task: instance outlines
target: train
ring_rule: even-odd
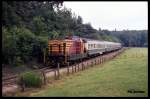
[[[55,66],[58,62],[59,63],[62,65],[66,65],[67,63],[68,62],[73,63],[77,61],[81,61],[85,59],[93,57],[114,51],[121,49],[122,47],[121,43],[111,42],[107,41],[95,40],[86,38],[82,38],[77,36],[66,36],[65,38],[60,40],[56,39],[50,40],[48,42],[48,46],[46,50],[45,49],[44,58],[44,62],[45,64],[50,66],[53,65]]]

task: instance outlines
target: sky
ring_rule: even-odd
[[[143,1],[137,2],[107,2],[97,1],[93,2],[85,1],[87,2],[82,1],[78,2],[68,1],[64,1],[63,5],[67,8],[70,8],[72,12],[76,14],[81,16],[83,20],[83,23],[91,23],[92,27],[98,30],[99,28],[104,29],[113,30],[117,29],[115,30],[143,30],[148,29],[148,2],[141,2]]]

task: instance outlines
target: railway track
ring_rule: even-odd
[[[120,51],[120,53],[122,52],[124,52],[122,51],[126,49],[127,48],[122,48],[124,49],[119,50],[119,51],[114,52],[108,53],[100,56],[85,60],[82,62],[75,64],[74,64],[70,66],[68,67],[70,68],[64,67],[60,68],[60,73],[66,72],[67,74],[68,69],[71,70],[73,71],[71,72],[76,72],[76,70],[83,70],[82,64],[83,65],[84,63],[84,68],[86,68],[90,66],[95,65],[98,63],[98,64],[101,63],[103,63],[101,62],[106,60],[101,60],[103,61],[99,60],[99,59],[103,57],[104,59],[104,57],[106,58],[110,56],[110,55],[114,55],[114,58],[117,54],[118,52],[119,54],[119,52]],[[19,75],[13,75],[13,76],[2,78],[2,85],[4,92],[8,91],[5,89],[10,89],[8,88],[12,87],[11,91],[12,89],[13,91],[13,87],[16,88],[20,87],[17,85],[17,81],[19,77]],[[45,68],[37,69],[39,70],[35,70],[33,71],[37,71],[44,72],[46,76],[47,77],[54,76],[55,71],[57,71],[57,68],[43,67]],[[78,66],[75,65],[79,64],[78,65]]]
[[[19,74],[15,74],[17,75],[13,75],[8,77],[3,77],[2,80],[2,85],[5,86],[16,84],[19,76]],[[37,70],[32,70],[35,71],[41,71],[48,72],[54,70],[49,67],[45,67]]]

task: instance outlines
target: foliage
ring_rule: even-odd
[[[17,61],[19,61],[19,63],[26,63],[30,61],[34,58],[39,62],[42,62],[43,53],[42,51],[47,45],[48,39],[62,39],[67,35],[75,35],[88,38],[100,40],[105,40],[109,41],[120,42],[125,46],[138,46],[147,47],[148,45],[147,30],[135,31],[123,30],[125,31],[114,31],[104,30],[100,28],[99,30],[94,29],[90,23],[83,23],[83,20],[81,16],[77,16],[76,14],[72,13],[71,9],[69,9],[65,7],[61,9],[63,2],[61,1],[39,1],[41,2],[33,1],[19,1],[21,2],[13,1],[2,1],[2,49],[3,63],[8,64],[12,64],[16,65]]]
[[[19,78],[19,82],[20,84],[23,83],[25,84],[25,87],[40,87],[42,84],[42,79],[40,74],[33,72],[24,72],[26,73],[22,73]]]
[[[37,62],[43,62],[43,48],[46,48],[48,43],[48,37],[44,36],[36,36],[36,37],[35,41],[33,45],[32,55],[35,59],[36,57]]]
[[[138,30],[140,31],[132,30],[126,30],[122,31],[110,31],[110,35],[113,36],[117,37],[122,43],[124,46],[132,46],[143,47],[147,47],[148,45],[147,46],[148,42],[148,31],[146,30]],[[144,45],[145,44],[147,45]]]
[[[38,16],[34,18],[33,17],[34,28],[35,34],[38,35],[46,35],[47,37],[46,33],[47,33],[46,29],[47,30],[46,24],[42,21],[44,21],[44,18],[39,16]]]
[[[35,35],[29,30],[25,28],[11,27],[13,28],[8,29],[4,27],[2,29],[3,38],[2,41],[2,53],[4,57],[4,62],[7,62],[11,64],[11,63],[15,63],[15,59],[19,60],[23,60],[24,62],[30,60],[31,57],[30,57],[32,53],[33,45],[35,39]]]

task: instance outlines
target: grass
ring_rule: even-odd
[[[127,50],[119,56],[118,56],[114,59],[101,65],[98,65],[93,67],[69,76],[61,79],[52,84],[47,85],[46,87],[38,91],[34,92],[30,92],[29,96],[56,96],[91,96],[106,97],[104,96],[111,97],[118,97],[116,96],[123,97],[129,97],[127,96],[136,97],[143,97],[148,96],[148,49],[146,48],[132,48]],[[132,89],[136,91],[144,91],[144,93],[131,93],[127,91]]]

